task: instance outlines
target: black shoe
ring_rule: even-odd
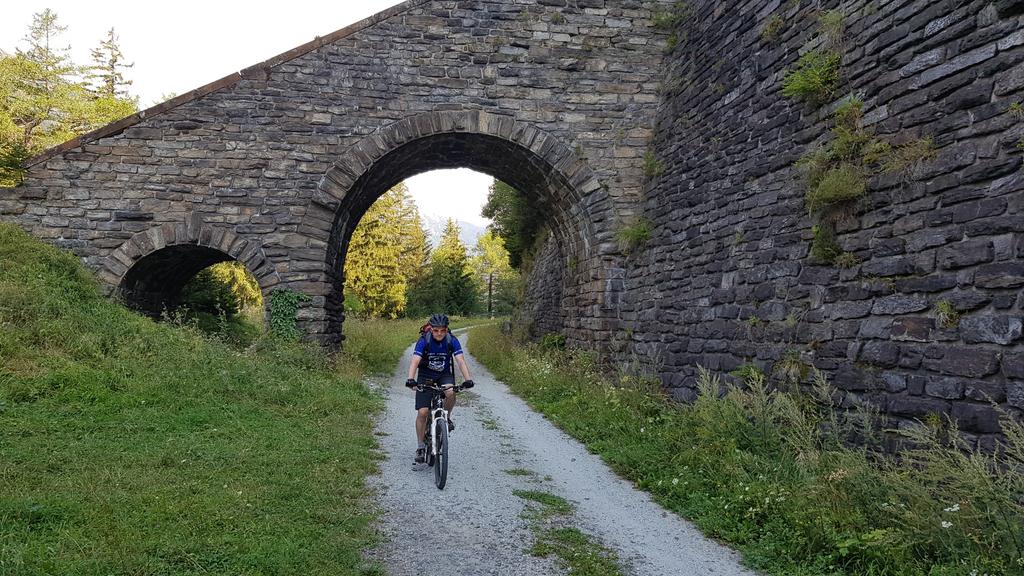
[[[425,463],[425,448],[417,448],[415,455],[415,463]]]
[[[448,431],[450,432],[455,430],[455,423],[449,418],[447,422],[448,426]]]

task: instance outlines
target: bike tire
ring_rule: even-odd
[[[448,460],[448,431],[447,424],[443,419],[439,419],[435,422],[436,440],[437,444],[436,451],[437,452],[434,464],[434,472],[435,484],[439,490],[443,490],[445,486],[447,478]]]

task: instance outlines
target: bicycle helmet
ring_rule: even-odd
[[[435,314],[430,317],[428,322],[431,327],[449,327],[449,319],[446,315],[442,314]]]

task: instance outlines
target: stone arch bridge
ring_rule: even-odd
[[[662,2],[587,0],[409,0],[367,19],[50,150],[29,162],[26,183],[0,193],[0,216],[73,251],[97,272],[104,288],[144,310],[156,310],[173,301],[191,276],[213,263],[233,259],[243,262],[256,276],[264,292],[287,287],[313,297],[300,316],[301,327],[316,340],[335,345],[341,338],[343,258],[351,232],[369,206],[390,187],[417,172],[463,166],[492,175],[524,192],[544,209],[551,234],[549,253],[563,263],[548,309],[535,309],[579,342],[614,327],[624,272],[614,233],[634,218],[644,184],[643,163],[659,101],[660,65],[667,38],[652,26],[652,13]]]

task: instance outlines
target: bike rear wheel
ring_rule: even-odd
[[[447,423],[442,419],[435,420],[436,446],[436,455],[434,463],[434,472],[435,484],[438,489],[443,489],[446,483],[448,463],[448,432]]]

